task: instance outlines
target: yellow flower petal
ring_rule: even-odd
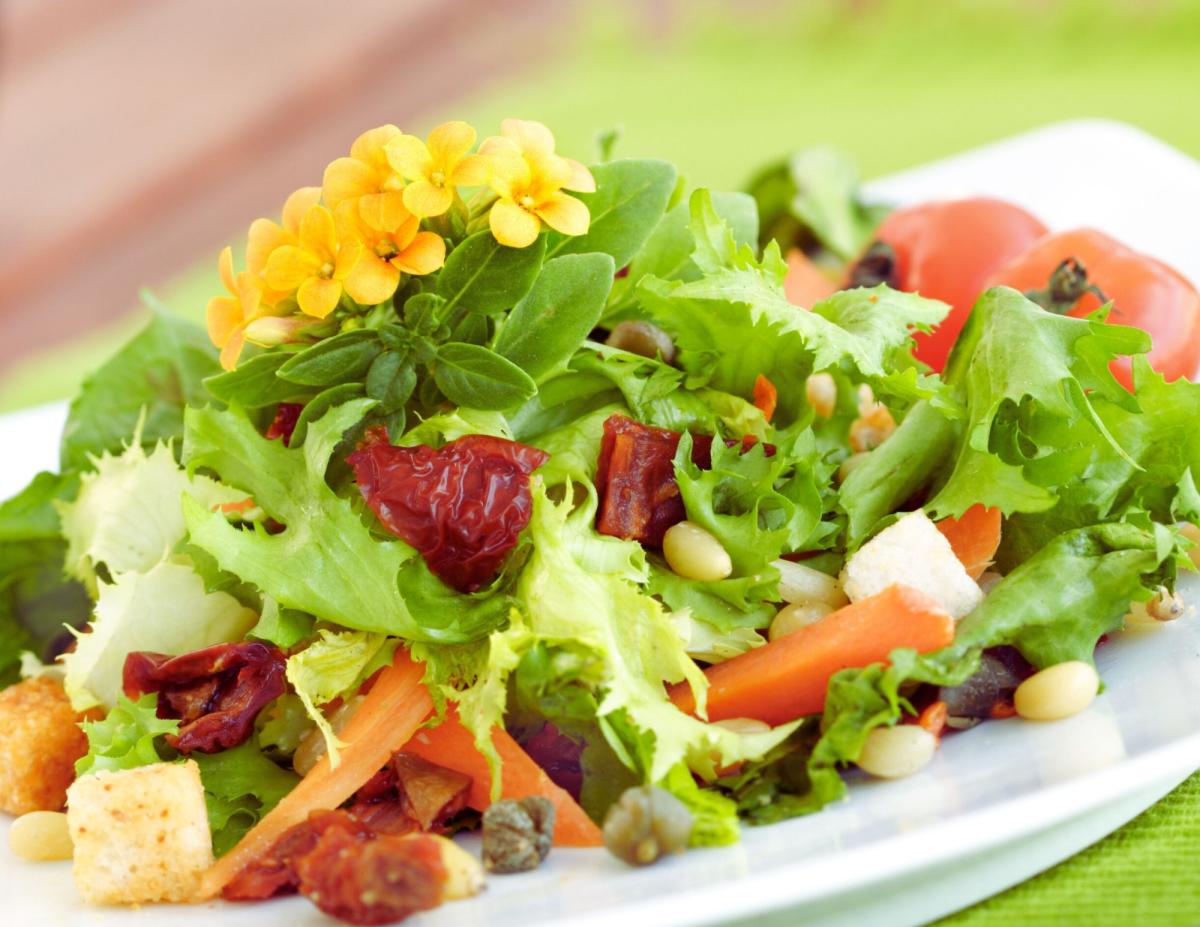
[[[450,186],[480,186],[488,183],[491,168],[488,158],[478,155],[467,155],[456,164],[447,181]]]
[[[321,267],[321,262],[313,255],[297,246],[285,245],[272,252],[265,269],[264,277],[268,285],[273,289],[283,291],[290,291],[295,289],[308,278],[316,275]]]
[[[521,153],[520,149],[513,140],[502,136],[490,136],[481,143],[478,154],[485,157],[490,157],[496,154],[505,152],[519,154]]]
[[[322,261],[330,261],[334,258],[337,248],[336,226],[331,211],[323,206],[314,206],[306,213],[301,222],[299,237],[301,247]]]
[[[229,339],[232,333],[243,321],[241,304],[235,299],[223,296],[211,298],[207,306],[206,313],[206,325],[208,334],[213,344],[218,347],[223,347]]]
[[[403,192],[404,204],[413,216],[423,218],[442,215],[451,207],[453,196],[450,190],[444,187],[438,187],[425,180],[418,180],[407,185]]]
[[[366,252],[366,249],[361,241],[356,239],[348,239],[341,242],[335,261],[335,266],[333,276],[334,280],[342,280],[349,274],[362,254]]]
[[[402,135],[389,142],[386,151],[388,162],[393,170],[410,180],[425,179],[433,168],[433,159],[426,145],[420,138],[410,135]]]
[[[309,277],[300,287],[297,293],[297,300],[302,312],[316,318],[325,318],[334,310],[340,301],[342,290],[342,282],[316,277]]]
[[[581,163],[573,159],[562,158],[569,170],[569,176],[562,186],[566,189],[578,192],[595,192],[596,188],[595,180],[589,169]]]
[[[391,232],[411,217],[406,205],[405,191],[388,191],[386,192],[364,196],[358,200],[358,215],[367,226],[380,232]]]
[[[346,291],[355,301],[364,305],[377,305],[392,296],[398,287],[400,276],[400,271],[370,251],[364,250],[344,281]]]
[[[391,124],[386,124],[363,132],[352,145],[350,157],[367,164],[377,172],[385,172],[389,170],[386,148],[389,143],[403,134],[399,128]]]
[[[259,314],[262,306],[263,287],[262,280],[244,270],[236,276],[235,289],[244,319],[250,319]]]
[[[545,125],[536,121],[513,119],[502,120],[501,127],[502,134],[516,143],[523,153],[541,156],[548,156],[554,152],[555,142],[553,135]]]
[[[367,163],[353,158],[343,157],[334,160],[326,168],[323,179],[322,191],[326,204],[331,208],[335,208],[343,201],[378,191],[378,177]]]
[[[515,199],[526,191],[533,179],[529,164],[522,155],[514,150],[496,147],[489,156],[490,170],[489,182],[493,190],[502,197]]]
[[[392,259],[391,264],[403,272],[418,276],[432,273],[441,267],[445,260],[445,243],[441,236],[429,231],[421,231],[415,237],[409,246]]]
[[[235,283],[232,264],[232,249],[228,245],[220,253],[218,260],[218,269],[220,279],[226,291],[231,294],[237,294]]]
[[[434,128],[430,133],[428,139],[428,149],[436,166],[443,171],[449,173],[460,160],[466,156],[476,139],[476,130],[465,121],[449,121]]]
[[[282,228],[293,236],[298,235],[301,222],[308,210],[319,203],[322,191],[321,187],[310,186],[297,189],[286,199],[282,212]]]
[[[571,170],[565,159],[553,154],[549,155],[525,154],[524,159],[529,166],[530,182],[527,190],[537,201],[541,202],[560,189],[570,180]]]
[[[560,192],[553,194],[534,209],[539,218],[552,228],[564,234],[574,236],[581,235],[587,232],[590,220],[588,208],[579,200]]]
[[[240,328],[233,332],[222,348],[220,354],[220,362],[223,369],[230,371],[235,370],[245,343],[245,337],[243,332]]]
[[[246,251],[247,270],[256,275],[263,273],[272,252],[283,245],[296,245],[296,237],[271,220],[261,218],[253,221],[249,229]]]
[[[500,200],[494,204],[489,214],[489,225],[496,240],[501,244],[509,247],[522,248],[529,246],[537,239],[541,224],[538,218],[510,201]]]

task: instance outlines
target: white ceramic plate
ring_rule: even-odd
[[[1192,619],[1133,635],[1120,635],[1102,648],[1098,660],[1108,689],[1087,712],[1059,724],[991,723],[947,739],[927,772],[908,780],[890,783],[855,780],[850,801],[811,817],[746,831],[740,846],[685,855],[644,870],[628,870],[601,851],[554,851],[547,865],[534,874],[492,878],[484,896],[418,916],[413,924],[506,927],[555,923],[578,927],[614,924],[697,925],[724,923],[913,926],[959,908],[1029,877],[1095,841],[1155,801],[1200,765],[1200,620]],[[1028,206],[1053,227],[1093,224],[1165,259],[1200,280],[1200,252],[1186,250],[1192,238],[1183,218],[1200,211],[1200,165],[1129,126],[1093,121],[1060,124],[872,184],[873,194],[899,203],[975,192],[996,194]],[[7,924],[187,927],[219,921],[224,925],[320,924],[328,921],[300,898],[260,905],[96,910],[82,907],[71,884],[68,864],[25,864],[0,851],[0,883],[6,891]],[[61,405],[0,419],[0,497],[17,490],[36,469],[54,465]],[[1200,597],[1200,582],[1185,583],[1185,596]]]

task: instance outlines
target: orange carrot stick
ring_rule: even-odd
[[[708,716],[712,721],[744,716],[776,725],[822,711],[830,678],[841,670],[886,661],[894,648],[908,647],[925,653],[946,646],[954,639],[954,620],[935,600],[912,588],[898,583],[875,595],[851,604],[802,629],[708,669],[705,673],[710,683],[707,696]],[[696,705],[689,686],[685,683],[670,687],[670,698],[681,710],[694,713]]]
[[[770,379],[760,374],[756,376],[753,388],[753,403],[763,414],[766,421],[770,421],[776,408],[777,402],[777,389]]]
[[[995,554],[1001,541],[1002,525],[1002,514],[1000,508],[986,508],[980,503],[966,510],[960,518],[945,518],[936,523],[937,528],[948,540],[954,553],[975,580],[992,565]]]
[[[493,730],[493,742],[502,760],[501,784],[503,798],[518,799],[534,795],[547,798],[556,808],[554,843],[559,846],[576,847],[600,846],[603,842],[600,830],[571,796],[554,782],[501,727]],[[485,758],[476,748],[473,736],[460,722],[452,708],[444,722],[435,728],[419,730],[402,749],[418,755],[431,762],[471,777],[472,786],[468,796],[469,807],[482,811],[491,805],[490,790],[491,774]]]
[[[785,295],[789,302],[806,308],[810,308],[836,292],[838,288],[800,249],[792,249],[786,254],[787,271],[784,283]]]
[[[340,736],[345,745],[339,752],[340,761],[336,768],[331,767],[328,755],[324,756],[306,777],[230,851],[203,875],[200,891],[201,898],[213,898],[244,867],[267,852],[285,831],[306,819],[312,811],[335,809],[347,800],[388,762],[394,753],[401,749],[433,711],[432,701],[422,681],[425,668],[400,649],[391,667],[383,670]]]

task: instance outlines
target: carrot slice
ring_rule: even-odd
[[[836,292],[838,288],[800,249],[792,249],[786,254],[787,270],[784,282],[785,295],[789,302],[806,308],[810,308]]]
[[[568,847],[590,847],[603,845],[601,831],[568,792],[554,783],[503,728],[493,730],[493,741],[502,761],[502,797],[516,799],[537,795],[548,799],[556,808],[554,844]],[[485,758],[476,748],[473,736],[460,722],[452,708],[443,723],[434,728],[421,730],[402,748],[429,761],[471,777],[472,784],[468,797],[469,806],[481,812],[491,805],[490,790],[491,774]]]
[[[972,577],[976,579],[991,566],[1000,543],[1002,531],[1002,514],[1000,508],[986,508],[980,503],[966,510],[960,518],[946,518],[935,523],[938,529],[949,542],[954,553]]]
[[[753,403],[763,414],[766,421],[770,421],[776,408],[777,402],[777,389],[770,379],[760,374],[756,376],[753,388]]]
[[[946,646],[954,639],[954,619],[935,600],[912,588],[898,583],[875,595],[851,604],[802,629],[708,669],[705,673],[710,683],[707,696],[708,716],[712,721],[744,716],[776,725],[822,711],[830,678],[840,670],[886,661],[894,648],[908,647],[925,653]],[[689,686],[681,684],[670,687],[670,698],[681,710],[694,713],[696,705]]]
[[[339,737],[345,745],[339,752],[340,763],[332,769],[328,756],[323,757],[308,775],[229,852],[213,865],[201,878],[200,898],[215,897],[238,872],[269,849],[287,829],[306,819],[312,811],[335,809],[347,800],[388,762],[394,753],[401,749],[433,711],[433,703],[423,682],[424,668],[401,649],[397,651],[393,664],[378,675],[372,688]]]

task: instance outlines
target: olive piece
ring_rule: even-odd
[[[487,871],[498,873],[510,873],[527,871],[537,868],[550,852],[555,818],[555,809],[551,802],[539,796],[531,796],[520,800],[502,800],[491,805],[482,816],[482,860]]]
[[[673,795],[658,787],[642,786],[627,789],[610,809],[604,822],[603,831],[605,845],[611,853],[630,865],[649,865],[664,855],[684,852],[687,847],[693,827],[693,819],[687,807]]]

